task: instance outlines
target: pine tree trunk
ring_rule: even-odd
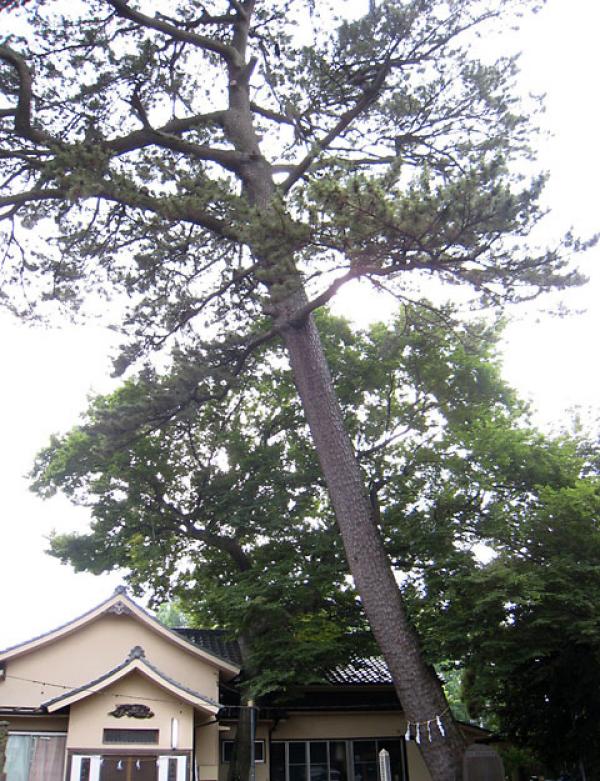
[[[313,318],[309,316],[295,327],[286,328],[283,334],[296,384],[308,422],[341,533],[350,570],[373,632],[393,677],[401,705],[408,719],[413,722],[442,717],[448,734],[443,739],[435,726],[431,729],[432,741],[428,743],[426,731],[421,747],[432,781],[462,781],[463,739],[447,711],[447,704],[436,674],[425,665],[416,635],[407,620],[402,599],[372,515],[361,472],[350,440],[346,432],[319,336]],[[248,162],[240,172],[244,192],[250,204],[263,212],[264,224],[256,222],[251,250],[262,266],[262,280],[270,290],[269,314],[283,324],[306,304],[306,295],[294,261],[294,223],[274,207],[276,192],[270,165],[262,155],[250,108],[247,68],[229,64],[229,108],[223,131],[234,148],[248,154]],[[248,3],[245,23],[236,25],[232,41],[244,62],[249,20],[253,3]],[[276,243],[271,225],[276,226]],[[277,218],[269,224],[269,215]]]
[[[287,329],[284,336],[295,380],[316,448],[342,537],[350,570],[374,635],[393,677],[400,702],[407,718],[412,722],[424,722],[440,715],[447,735],[442,737],[435,721],[431,725],[431,743],[426,728],[421,727],[421,750],[433,781],[461,781],[464,740],[449,713],[446,700],[435,672],[425,664],[416,634],[407,619],[401,595],[372,514],[362,475],[346,430],[318,333],[313,318],[309,317],[300,325]],[[302,290],[286,303],[292,312],[303,304],[304,295]]]

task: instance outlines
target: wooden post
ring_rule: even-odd
[[[0,781],[6,781],[6,775],[4,771],[6,752],[6,748],[8,740],[8,729],[9,723],[5,721],[0,721]]]

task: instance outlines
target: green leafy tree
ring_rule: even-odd
[[[198,624],[223,626],[241,640],[248,676],[244,690],[248,698],[318,679],[322,669],[346,662],[350,656],[370,651],[363,617],[354,593],[346,581],[346,566],[291,376],[278,345],[257,355],[252,377],[226,399],[174,417],[171,422],[117,450],[112,447],[113,425],[128,417],[139,396],[145,397],[147,376],[93,402],[83,424],[51,444],[37,459],[34,487],[42,496],[60,489],[75,501],[90,506],[94,520],[91,534],[54,537],[53,553],[79,568],[99,573],[117,566],[126,570],[134,587],[150,588],[159,602],[176,593]],[[408,525],[428,527],[426,520],[435,492],[457,490],[454,481],[463,481],[464,459],[455,457],[457,450],[486,444],[470,441],[461,424],[472,415],[492,419],[509,432],[524,410],[503,382],[492,358],[496,334],[478,325],[452,333],[439,317],[409,308],[393,326],[376,325],[365,333],[353,333],[344,321],[320,315],[319,322],[347,428],[351,432],[373,505],[398,569],[417,574],[431,556],[429,534],[404,546],[403,559],[398,558],[394,521],[382,523],[381,503],[402,502]],[[467,547],[480,537],[464,520],[459,526],[452,518],[438,556],[452,556],[457,536]],[[476,505],[466,498],[464,514],[476,520]],[[417,514],[414,502],[421,496],[424,501]],[[110,407],[109,428],[104,411]],[[440,503],[432,509],[440,516]]]
[[[180,601],[172,601],[170,602],[165,602],[156,610],[156,618],[166,626],[174,628],[181,627],[185,627],[189,625],[189,620]]]
[[[173,349],[171,381],[150,378],[120,431],[121,439],[158,426],[195,402],[220,399],[253,370],[255,349],[275,337],[282,337],[337,519],[349,565],[371,627],[392,672],[403,707],[412,720],[427,718],[447,707],[440,686],[424,662],[382,544],[360,468],[347,432],[311,312],[328,301],[345,281],[361,278],[392,286],[401,299],[411,298],[413,284],[434,273],[443,283],[470,285],[480,300],[500,303],[580,281],[566,269],[562,250],[532,251],[523,239],[540,214],[537,203],[543,180],[524,183],[514,172],[514,160],[527,154],[528,123],[510,95],[515,63],[507,57],[488,65],[473,58],[472,36],[494,24],[505,25],[528,3],[510,0],[417,0],[372,2],[362,17],[343,18],[332,8],[306,0],[215,0],[205,4],[184,0],[159,6],[116,0],[30,4],[11,16],[24,19],[25,35],[9,34],[0,47],[2,210],[4,231],[3,298],[17,313],[29,314],[33,300],[77,308],[81,301],[111,295],[128,305],[119,323],[126,337],[117,370],[157,349]],[[422,746],[433,779],[460,778],[462,741],[451,724],[447,736]],[[42,227],[46,241],[25,240],[25,228]]]
[[[492,442],[489,455],[508,480],[500,490],[506,497],[495,506],[486,500],[483,506],[482,527],[487,528],[496,556],[485,565],[444,571],[443,567],[425,576],[427,587],[416,599],[423,599],[425,609],[417,611],[422,633],[437,651],[464,662],[463,695],[471,714],[502,730],[518,745],[527,748],[554,773],[569,771],[588,779],[600,779],[600,756],[595,736],[600,710],[600,615],[597,608],[600,595],[600,483],[596,458],[576,440],[536,440],[523,431],[515,448],[497,438],[504,455],[504,465]],[[499,470],[494,479],[498,486]]]

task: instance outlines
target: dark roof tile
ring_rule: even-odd
[[[378,657],[357,658],[347,665],[339,666],[325,673],[325,678],[328,683],[336,685],[358,685],[362,684],[379,685],[392,685],[392,679],[384,660]],[[175,628],[173,631],[212,654],[220,657],[238,666],[242,667],[242,660],[238,642],[231,639],[230,635],[226,630],[218,629],[207,629]]]
[[[226,630],[218,629],[198,629],[183,627],[181,628],[173,628],[172,631],[211,654],[221,658],[226,661],[239,667],[242,663],[241,653],[237,641],[231,639],[229,634]]]
[[[355,659],[347,665],[337,667],[326,672],[325,677],[329,683],[334,684],[354,685],[359,684],[384,685],[391,685],[393,682],[389,671],[383,659],[379,657],[371,657],[369,658]]]

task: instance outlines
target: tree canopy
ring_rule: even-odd
[[[160,350],[171,352],[169,380],[145,370],[145,392],[112,427],[124,438],[155,429],[198,402],[222,399],[255,370],[257,348],[276,337],[282,337],[340,531],[346,555],[372,629],[390,667],[404,708],[412,720],[428,719],[446,709],[442,694],[424,662],[387,560],[352,443],[346,431],[311,312],[326,303],[346,281],[359,278],[387,288],[404,303],[416,296],[419,284],[434,275],[443,285],[467,285],[478,302],[500,304],[582,281],[568,266],[568,252],[581,244],[567,236],[562,246],[548,249],[529,246],[525,237],[541,216],[539,198],[544,178],[523,179],[516,162],[530,156],[531,118],[511,95],[516,61],[508,55],[490,63],[477,58],[476,36],[510,23],[534,3],[523,0],[374,0],[360,9],[308,0],[230,0],[161,2],[106,0],[63,4],[49,0],[10,13],[24,26],[0,43],[0,150],[3,302],[25,317],[61,308],[94,310],[105,296],[118,302],[117,326],[125,336],[116,371]],[[459,734],[450,723],[447,735],[421,747],[433,779],[460,778],[462,747]]]
[[[94,399],[81,425],[53,441],[37,458],[32,487],[43,496],[59,490],[91,509],[94,524],[89,534],[57,536],[52,541],[52,553],[79,568],[97,573],[121,566],[134,586],[152,590],[158,603],[178,593],[198,621],[244,635],[250,653],[255,655],[253,693],[305,681],[361,652],[366,626],[356,595],[347,580],[347,567],[291,376],[279,344],[262,349],[251,378],[226,399],[177,416],[166,426],[113,448],[111,427],[106,428],[105,410],[110,410],[110,422],[127,416],[131,405],[146,394],[143,378],[128,382],[111,396]],[[461,448],[485,447],[485,435],[468,433],[464,422],[484,414],[508,435],[523,408],[500,378],[498,367],[491,359],[495,342],[494,331],[478,325],[451,333],[437,317],[409,309],[391,326],[377,325],[365,332],[352,332],[345,321],[321,314],[319,322],[345,418],[396,567],[405,573],[421,571],[432,552],[432,541],[425,538],[426,519],[445,504],[439,488],[454,496],[454,511],[463,505],[474,525],[452,523],[435,539],[442,558],[450,556],[458,539],[470,548],[482,535],[476,528],[475,503],[457,493],[474,475],[465,475],[464,459],[455,456]],[[400,528],[393,514],[406,517],[406,528]],[[251,635],[263,624],[265,641]],[[395,508],[390,518],[381,505]]]
[[[499,330],[472,323],[468,329],[451,333],[438,318],[409,309],[392,325],[378,324],[363,332],[353,332],[343,320],[321,315],[318,320],[347,427],[352,435],[389,555],[422,638],[428,661],[462,672],[463,697],[471,716],[481,718],[559,772],[583,763],[589,775],[598,763],[593,735],[597,719],[597,681],[600,674],[598,471],[597,446],[569,436],[548,438],[530,426],[527,408],[502,380],[495,351]],[[346,577],[347,567],[291,377],[280,344],[262,348],[251,380],[226,399],[173,419],[169,425],[113,450],[101,412],[126,415],[130,403],[144,393],[142,380],[130,381],[112,396],[94,399],[80,426],[57,438],[39,455],[34,472],[34,489],[43,496],[58,490],[91,508],[93,523],[89,533],[53,537],[52,554],[80,569],[96,572],[122,566],[134,587],[152,591],[159,602],[176,594],[196,624],[222,626],[244,641],[248,691],[257,696],[320,680],[324,670],[374,651],[360,603]]]

